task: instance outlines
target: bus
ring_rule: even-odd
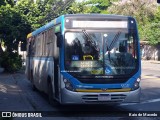
[[[140,86],[141,74],[140,45],[139,41],[137,24],[135,18],[128,16],[99,14],[70,14],[66,15],[62,15],[36,30],[27,35],[27,47],[26,70],[26,76],[31,82],[33,87],[47,94],[50,102],[57,101],[61,104],[117,104],[135,102],[140,102],[140,98],[141,90]]]

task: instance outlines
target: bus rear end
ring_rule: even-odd
[[[140,51],[138,33],[136,22],[134,18],[125,16],[109,15],[65,15],[64,18],[64,22],[62,26],[63,36],[63,44],[61,49],[60,68],[60,76],[61,80],[60,84],[61,102],[63,104],[112,104],[134,102],[139,102],[140,98],[140,80],[141,74]]]

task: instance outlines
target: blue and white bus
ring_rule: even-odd
[[[54,99],[63,104],[116,104],[130,102],[139,102],[140,98],[140,87],[141,71],[140,48],[137,26],[136,21],[133,17],[116,15],[88,14],[72,14],[68,15],[63,15],[34,31],[27,36],[27,51],[26,70],[26,74],[28,78],[32,83],[33,87],[48,94],[51,104]]]

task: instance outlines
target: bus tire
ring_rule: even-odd
[[[34,85],[33,72],[31,69],[31,86],[33,91],[36,91],[37,89],[35,85]]]
[[[53,88],[50,80],[48,83],[48,98],[49,104],[54,105],[53,93],[53,89],[51,88]]]
[[[37,91],[37,89],[34,84],[33,82],[32,85],[32,89],[33,91]]]
[[[48,100],[49,104],[53,107],[58,107],[60,105],[59,102],[54,99],[53,89],[51,88],[53,88],[50,80],[49,79],[48,86]]]

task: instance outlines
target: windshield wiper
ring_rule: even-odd
[[[110,45],[111,46],[106,45],[107,48],[109,61],[110,61],[110,53],[111,49],[117,41],[121,33],[122,32],[118,32],[114,37]]]
[[[122,32],[118,32],[113,39],[108,49],[109,49],[110,52],[111,49],[117,41],[121,33]]]
[[[84,34],[88,39],[89,44],[96,50],[98,50],[94,40],[92,38],[88,33],[88,32],[85,31],[87,30],[82,30],[82,31]]]

